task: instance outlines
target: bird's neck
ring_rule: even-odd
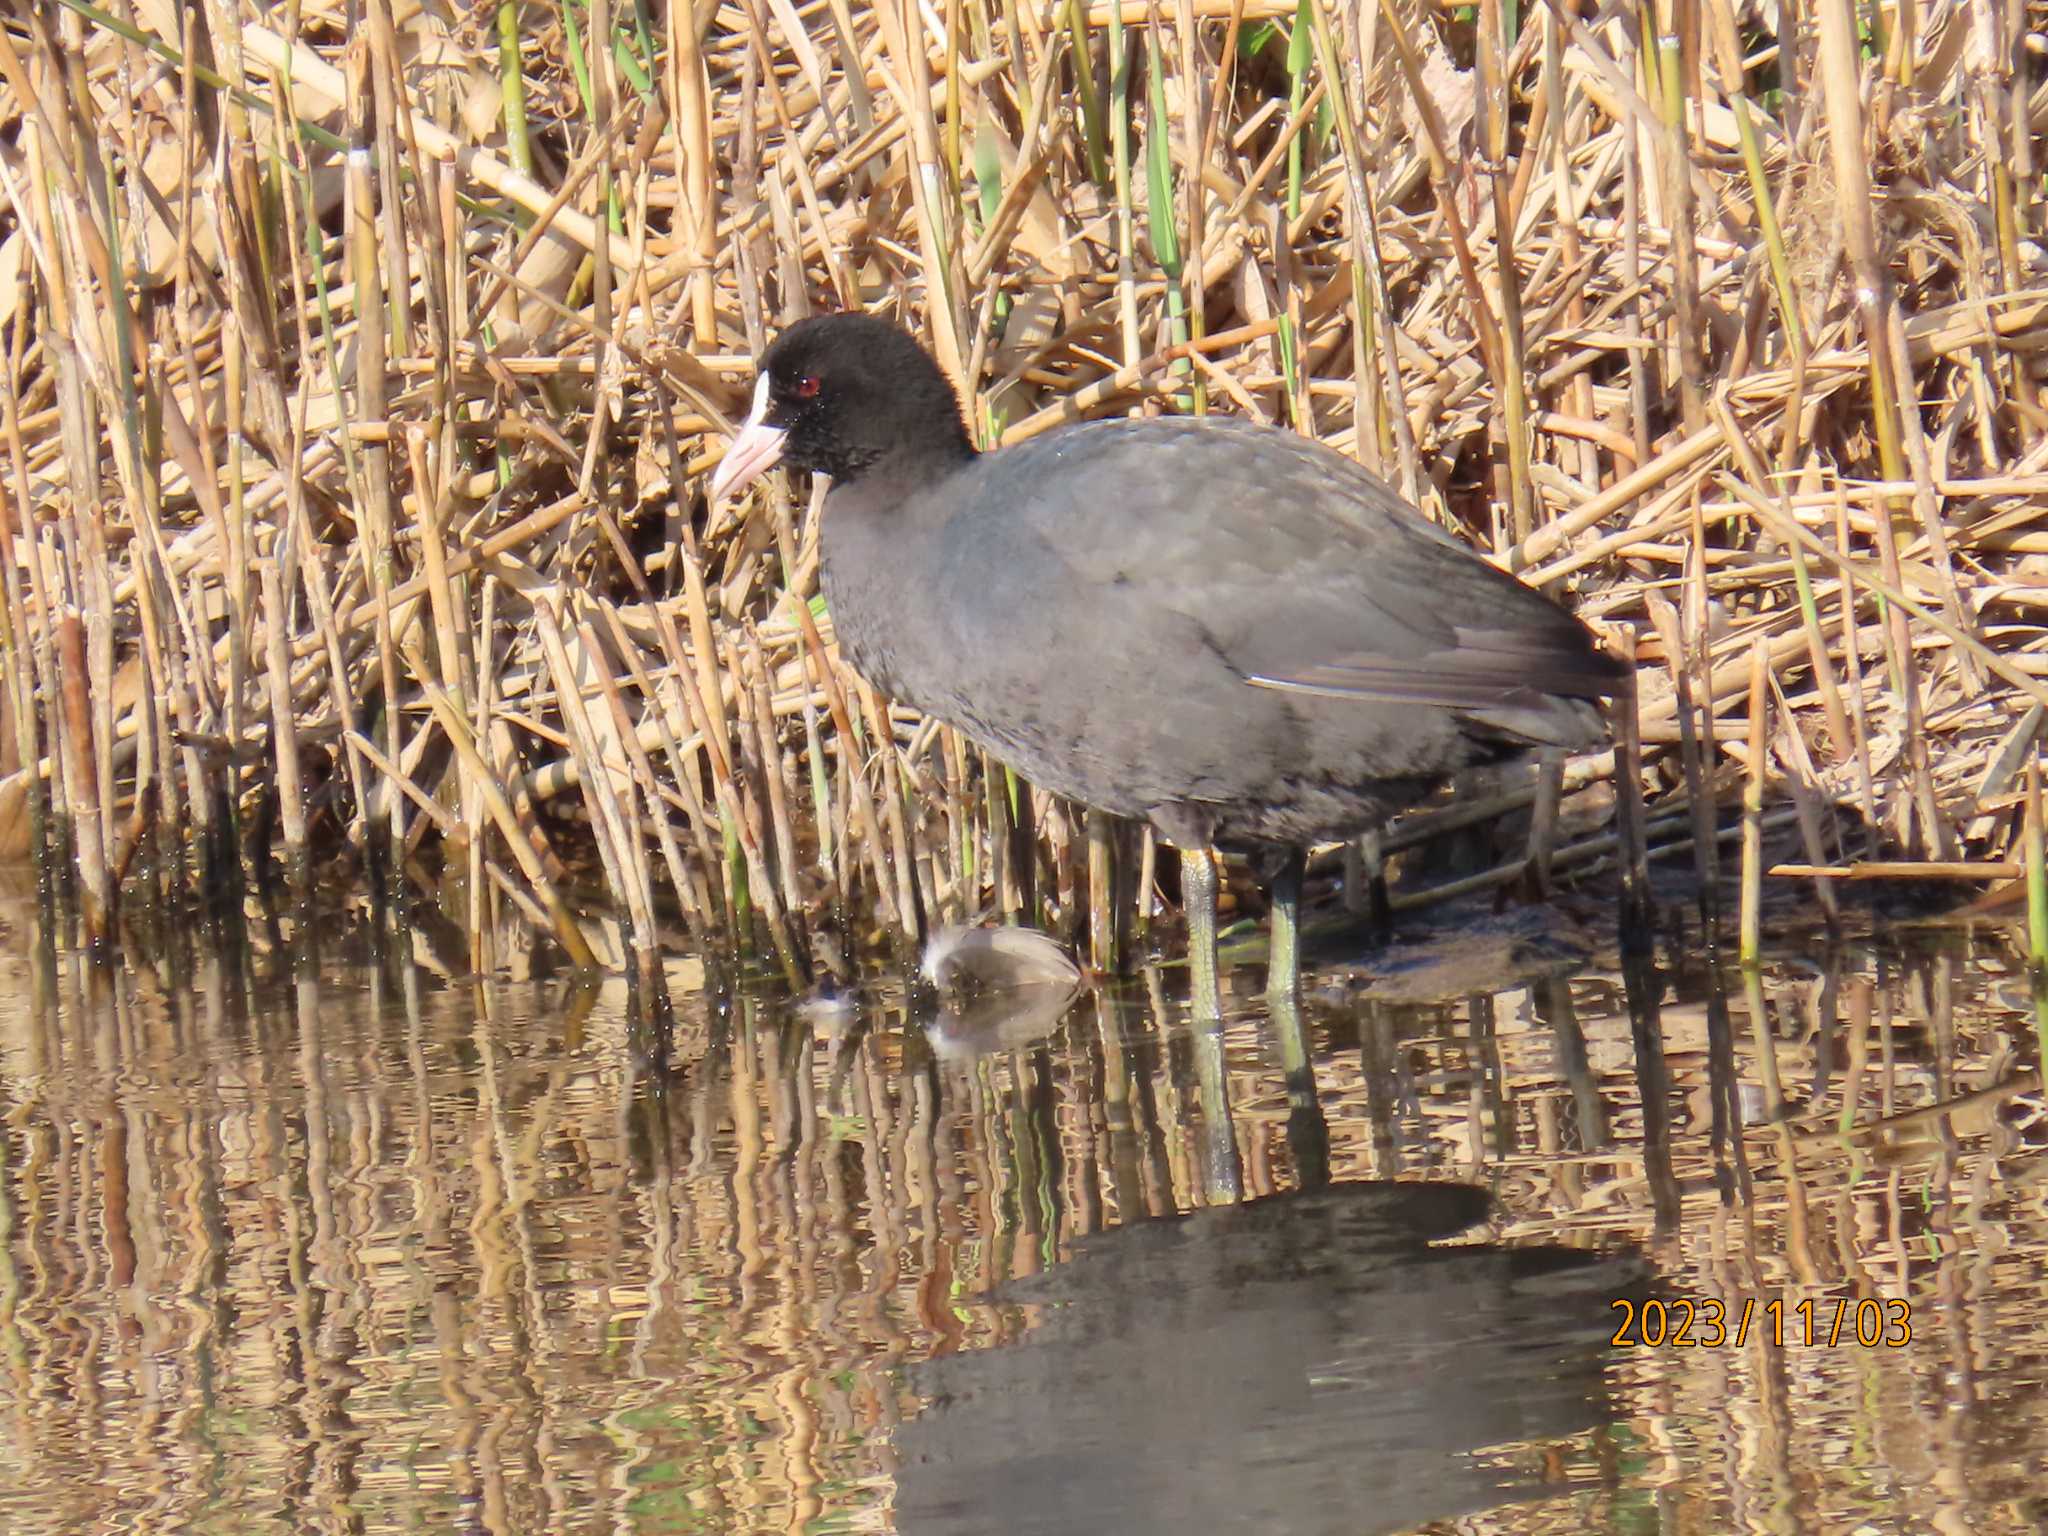
[[[833,475],[836,486],[887,487],[890,496],[908,496],[926,490],[971,463],[979,456],[958,421],[935,425],[927,435],[896,445],[886,452],[856,464],[843,464],[841,473]]]

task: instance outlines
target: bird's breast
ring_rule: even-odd
[[[911,550],[889,548],[889,541],[869,525],[871,518],[846,516],[828,504],[821,542],[821,583],[841,654],[870,685],[893,699],[920,709],[929,707],[918,661],[934,648],[932,615],[940,597],[923,577]]]

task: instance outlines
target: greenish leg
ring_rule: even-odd
[[[1187,924],[1193,1016],[1199,1021],[1221,1019],[1216,938],[1216,906],[1219,882],[1214,860],[1206,848],[1182,849],[1180,853],[1184,910]]]
[[[1320,1104],[1313,1062],[1297,997],[1273,992],[1267,1000],[1274,1034],[1280,1045],[1288,1096],[1287,1141],[1294,1159],[1300,1189],[1321,1188],[1330,1182],[1329,1126]]]
[[[1302,849],[1289,850],[1280,869],[1273,879],[1270,922],[1268,997],[1295,999],[1299,994],[1299,904],[1306,859]]]
[[[1220,1017],[1196,1018],[1191,1032],[1201,1116],[1198,1144],[1204,1185],[1199,1197],[1209,1205],[1238,1203],[1243,1197],[1244,1180],[1231,1111],[1223,1024]]]

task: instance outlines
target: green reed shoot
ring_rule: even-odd
[[[1293,28],[1289,34],[1286,63],[1289,80],[1289,116],[1291,120],[1301,112],[1307,89],[1307,75],[1313,49],[1313,0],[1299,0]],[[1297,132],[1288,147],[1288,185],[1286,211],[1290,221],[1300,217],[1304,164],[1304,135]]]
[[[1183,345],[1189,337],[1183,276],[1184,265],[1175,210],[1170,139],[1171,121],[1166,110],[1163,64],[1155,32],[1149,32],[1147,42],[1149,93],[1149,117],[1147,139],[1148,228],[1156,257],[1168,281],[1166,291],[1170,343]],[[1173,364],[1175,374],[1189,374],[1194,368],[1184,357]]]

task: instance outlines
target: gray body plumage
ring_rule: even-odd
[[[1174,846],[1304,845],[1352,835],[1411,805],[1446,776],[1535,747],[1587,748],[1602,738],[1596,699],[1615,691],[1619,672],[1574,617],[1429,525],[1379,479],[1331,449],[1286,432],[1227,420],[1088,422],[946,465],[881,462],[829,495],[822,534],[824,590],[840,642],[853,664],[881,689],[959,728],[1038,785],[1089,805],[1152,822]]]

